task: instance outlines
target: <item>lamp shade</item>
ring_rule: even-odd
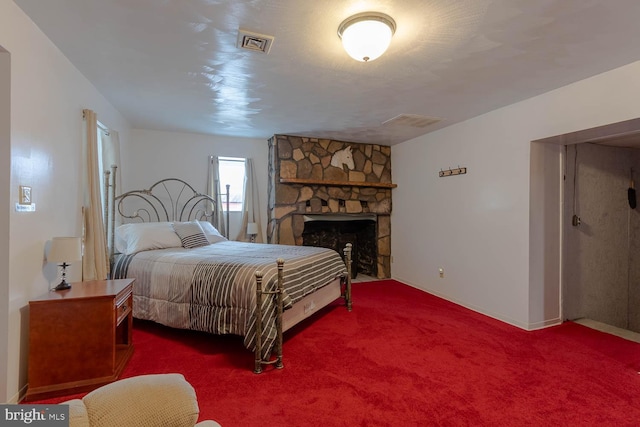
[[[82,256],[81,239],[78,237],[53,237],[51,245],[47,258],[47,262],[56,262],[69,263],[81,260]]]
[[[247,224],[247,234],[250,235],[254,235],[258,233],[258,230],[257,223],[253,222],[251,222]]]
[[[362,62],[366,62],[374,60],[382,55],[388,48],[396,28],[395,21],[387,15],[375,12],[365,12],[353,16],[342,22],[338,30],[338,34],[342,41],[343,46],[347,53],[353,58]]]

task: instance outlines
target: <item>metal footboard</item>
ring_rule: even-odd
[[[255,348],[254,373],[258,374],[262,372],[264,365],[273,365],[277,369],[283,369],[283,307],[284,281],[283,269],[285,260],[281,259],[276,260],[278,268],[277,285],[274,290],[267,290],[263,289],[263,274],[260,270],[255,273],[256,281],[256,310],[255,333]],[[275,346],[272,353],[273,358],[262,359],[262,319],[263,313],[262,308],[263,296],[274,298],[276,305],[276,323],[277,337]],[[348,243],[344,249],[346,273],[343,277],[343,283],[344,287],[341,291],[347,310],[352,312],[351,288],[352,258],[351,254],[352,248],[352,244]]]

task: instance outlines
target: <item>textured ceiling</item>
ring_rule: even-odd
[[[640,0],[386,0],[372,1],[322,0],[14,0],[68,58],[136,128],[223,135],[266,139],[276,133],[391,145],[640,59]],[[398,28],[388,51],[380,59],[367,63],[355,62],[343,51],[336,30],[346,17],[369,9],[393,16]],[[239,28],[276,37],[268,55],[235,48]],[[423,115],[443,119],[427,127],[413,127],[403,120],[382,124],[400,114]]]

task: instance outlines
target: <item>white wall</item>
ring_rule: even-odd
[[[557,316],[536,305],[546,303],[544,297],[539,301],[530,301],[531,296],[543,292],[529,287],[544,286],[543,281],[534,282],[530,280],[530,141],[550,136],[640,117],[640,61],[609,72],[587,79],[392,147],[393,179],[399,186],[393,193],[392,235],[393,277],[404,282],[523,328],[533,328],[550,320],[538,316],[553,317]],[[467,175],[438,178],[438,171],[459,165],[469,168]],[[532,259],[531,268],[544,269],[544,262]],[[545,228],[535,222],[531,227],[532,233]],[[438,278],[438,267],[445,267],[445,278]],[[545,272],[539,271],[531,277],[545,277]]]
[[[9,219],[9,206],[2,202],[3,207],[0,211],[0,384],[8,384],[8,374],[7,363],[9,355],[8,343],[9,325],[9,258],[10,254],[9,249],[10,224]],[[11,159],[10,126],[10,54],[0,48],[0,201],[9,200],[10,188],[10,171]],[[4,391],[0,390],[0,402],[4,402]]]
[[[263,241],[266,241],[268,162],[268,140],[228,137],[197,134],[141,130],[132,130],[128,148],[122,151],[123,175],[122,190],[126,191],[147,188],[157,181],[166,178],[180,178],[194,186],[196,190],[204,193],[206,189],[209,155],[232,157],[252,158],[258,179]],[[230,235],[234,239],[239,231],[239,215],[233,215],[231,219]]]
[[[126,145],[129,126],[126,121],[42,33],[12,1],[1,1],[0,6],[0,47],[9,52],[11,60],[10,145],[11,175],[0,174],[0,193],[3,197],[3,206],[8,209],[10,232],[8,256],[8,278],[0,276],[0,295],[8,294],[7,314],[6,333],[0,329],[0,366],[6,370],[6,380],[0,388],[0,402],[16,402],[20,393],[24,393],[27,379],[28,325],[28,300],[47,292],[58,273],[56,266],[45,263],[45,245],[53,236],[81,235],[82,108],[90,108],[97,112],[100,121],[120,132],[121,144]],[[17,213],[15,209],[20,185],[31,186],[36,212]],[[74,280],[81,277],[78,263],[71,267],[70,276]],[[2,82],[3,76],[0,72],[0,125],[3,113]],[[2,146],[3,161],[5,152],[10,153]],[[0,214],[0,228],[4,218]],[[3,192],[9,188],[8,196]]]
[[[532,142],[530,159],[529,240],[529,329],[535,329],[554,324],[560,323],[563,318],[561,302],[562,274],[562,234],[564,221],[562,217],[563,209],[562,203],[564,195],[564,158],[565,146],[540,142]]]

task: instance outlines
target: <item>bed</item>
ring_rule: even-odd
[[[148,189],[131,191],[115,196],[115,188],[107,173],[106,227],[110,252],[112,278],[135,278],[133,313],[134,317],[156,322],[170,327],[208,332],[214,334],[233,334],[242,336],[244,345],[255,353],[254,372],[261,373],[265,364],[282,368],[282,341],[284,332],[324,307],[340,298],[344,299],[346,308],[351,311],[351,244],[345,247],[343,257],[334,250],[315,247],[249,243],[230,241],[212,225],[221,213],[219,203],[212,197],[198,193],[186,182],[173,178],[158,181]],[[115,168],[110,173],[115,176]]]

